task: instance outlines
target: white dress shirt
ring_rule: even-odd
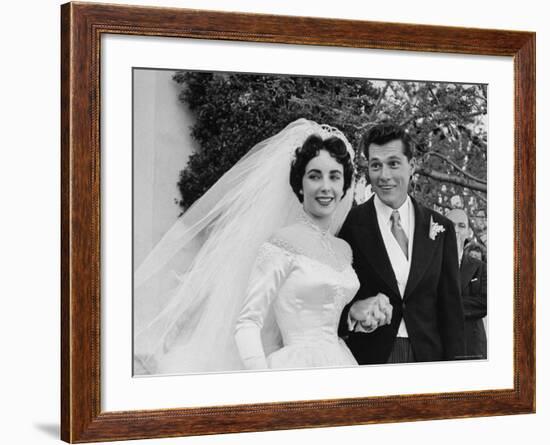
[[[397,281],[398,288],[402,298],[403,298],[409,275],[413,249],[414,228],[415,224],[414,208],[410,198],[408,195],[402,206],[398,210],[400,217],[402,227],[408,239],[408,259],[404,254],[395,237],[391,231],[391,216],[394,209],[385,204],[375,195],[374,203],[379,227],[388,256]],[[402,319],[397,334],[398,337],[408,337],[408,333],[406,327],[404,319]]]

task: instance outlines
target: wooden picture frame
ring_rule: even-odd
[[[61,197],[62,201],[61,286],[61,438],[70,443],[331,426],[528,413],[535,412],[535,33],[525,32],[311,18],[83,3],[68,3],[61,6],[61,149]],[[101,38],[102,34],[116,34],[276,43],[504,56],[514,57],[515,137],[514,220],[514,389],[324,400],[142,411],[102,412],[100,389],[101,332],[100,325],[101,288],[100,263],[100,74]]]

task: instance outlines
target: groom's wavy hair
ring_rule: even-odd
[[[390,122],[383,122],[376,125],[369,130],[363,137],[359,146],[368,162],[369,156],[368,149],[371,144],[383,145],[394,140],[401,140],[403,143],[403,152],[409,161],[414,157],[413,143],[407,132],[401,127]]]
[[[291,164],[290,173],[290,184],[295,194],[298,198],[300,202],[303,202],[303,196],[301,193],[303,187],[302,183],[306,167],[310,160],[316,157],[321,150],[326,150],[337,162],[343,166],[344,179],[342,199],[351,185],[354,170],[351,156],[343,140],[335,136],[332,136],[324,140],[318,134],[313,134],[307,138],[301,147],[296,148],[295,153],[295,157]]]

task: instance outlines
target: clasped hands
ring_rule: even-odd
[[[356,301],[351,307],[349,312],[352,322],[358,322],[360,326],[359,331],[363,331],[368,333],[372,332],[381,326],[386,325],[391,323],[393,307],[390,303],[389,299],[385,294],[379,293],[375,296]]]

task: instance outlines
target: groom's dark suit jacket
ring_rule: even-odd
[[[457,247],[454,227],[450,220],[412,200],[415,216],[415,225],[411,267],[404,296],[400,296],[396,279],[379,229],[373,197],[365,203],[352,209],[338,235],[352,246],[354,266],[361,285],[357,294],[343,312],[340,324],[340,334],[346,341],[359,364],[378,364],[387,363],[402,317],[405,322],[416,362],[458,359],[464,357],[464,317],[460,291],[460,282]],[[381,327],[371,333],[348,332],[347,321],[349,308],[354,301],[373,296],[381,292],[388,296],[393,307],[392,324]],[[430,238],[431,219],[446,230],[437,234],[434,240]]]

